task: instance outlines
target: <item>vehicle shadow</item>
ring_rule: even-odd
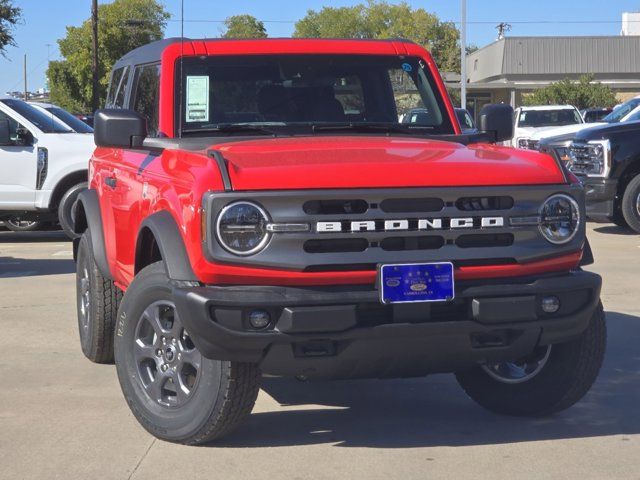
[[[73,273],[76,271],[75,264],[73,260],[69,258],[57,259],[27,259],[11,257],[0,257],[0,279],[7,278],[13,278],[37,276],[54,275]]]
[[[607,225],[603,226],[594,228],[594,231],[599,233],[626,236],[637,236],[638,234],[629,228],[625,228],[614,225]]]
[[[640,402],[640,355],[637,347],[640,342],[640,317],[610,311],[607,315],[609,330],[607,357],[599,378],[589,394],[575,406],[550,418],[536,419],[505,417],[487,412],[468,399],[456,383],[452,375],[437,375],[421,379],[395,380],[368,380],[314,383],[272,378],[264,378],[263,389],[283,407],[281,411],[256,413],[234,434],[223,441],[214,443],[214,447],[271,447],[330,443],[344,447],[398,448],[481,445],[614,435],[636,434],[640,432],[640,417],[637,413]]]
[[[55,242],[72,242],[62,231],[45,231],[23,232],[16,232],[5,230],[7,231],[0,231],[0,244],[5,243],[32,243]]]

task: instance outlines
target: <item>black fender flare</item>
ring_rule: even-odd
[[[106,278],[113,280],[107,259],[102,219],[99,201],[97,193],[95,189],[88,189],[79,194],[77,202],[78,207],[76,209],[73,228],[78,237],[73,242],[74,261],[77,257],[77,251],[80,237],[86,230],[90,230],[91,243],[93,255],[97,266],[101,274]]]
[[[192,269],[183,239],[180,233],[176,222],[170,212],[163,210],[151,215],[144,220],[140,227],[136,243],[136,250],[135,254],[137,259],[139,254],[143,237],[143,231],[146,229],[150,230],[154,237],[159,249],[168,275],[171,280],[176,281],[199,282]]]

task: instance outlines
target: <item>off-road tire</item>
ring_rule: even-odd
[[[148,394],[143,384],[133,351],[138,321],[149,306],[157,302],[172,302],[171,287],[163,263],[158,262],[144,268],[134,279],[126,291],[119,309],[119,316],[115,339],[115,357],[117,373],[124,396],[133,414],[145,429],[158,438],[172,442],[190,445],[205,444],[229,434],[251,413],[258,393],[261,374],[256,364],[214,360],[202,357],[200,377],[186,403],[172,408],[163,405]]]
[[[472,399],[485,408],[496,413],[517,416],[537,417],[550,415],[568,408],[580,400],[589,390],[596,379],[603,361],[606,345],[606,326],[604,313],[601,304],[594,313],[587,329],[576,339],[566,343],[553,345],[547,362],[539,373],[523,383],[511,384],[501,382],[491,377],[480,367],[455,374],[459,384]]]
[[[74,230],[74,215],[75,205],[78,197],[81,192],[87,189],[88,183],[86,182],[82,182],[73,186],[68,190],[65,193],[61,199],[58,208],[58,217],[59,223],[65,234],[71,239],[77,238],[78,236]]]
[[[78,326],[79,330],[81,347],[85,356],[94,363],[113,363],[114,359],[113,341],[119,303],[122,297],[122,291],[115,285],[113,281],[103,276],[97,267],[92,250],[90,233],[88,229],[82,236],[78,244],[76,278]],[[89,314],[87,320],[83,316],[82,304],[83,282],[84,278],[88,279],[88,288],[89,308],[84,310]]]
[[[640,234],[640,214],[638,202],[640,195],[640,175],[638,175],[632,179],[625,189],[622,200],[621,207],[623,216],[629,228]]]

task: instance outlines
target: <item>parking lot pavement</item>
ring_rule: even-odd
[[[181,478],[254,479],[416,478],[425,479],[491,478],[640,479],[640,306],[638,302],[638,281],[640,277],[640,237],[611,226],[590,226],[590,238],[597,263],[591,268],[604,276],[603,302],[608,313],[609,337],[607,360],[596,386],[584,400],[572,409],[548,419],[523,420],[497,416],[486,412],[467,399],[450,375],[436,375],[425,379],[312,383],[266,378],[252,417],[235,435],[212,447],[183,447],[155,440],[138,425],[123,401],[113,367],[88,363],[80,351],[76,328],[74,270],[70,244],[61,233],[0,234],[0,479],[157,479],[175,475]]]

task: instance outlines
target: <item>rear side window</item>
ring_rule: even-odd
[[[113,71],[111,79],[106,101],[105,108],[124,108],[126,89],[129,77],[130,68],[126,66]]]
[[[134,101],[134,110],[141,114],[147,119],[148,131],[148,136],[153,137],[158,137],[159,119],[159,96],[160,74],[160,66],[156,64],[146,66],[136,67],[136,85]]]

